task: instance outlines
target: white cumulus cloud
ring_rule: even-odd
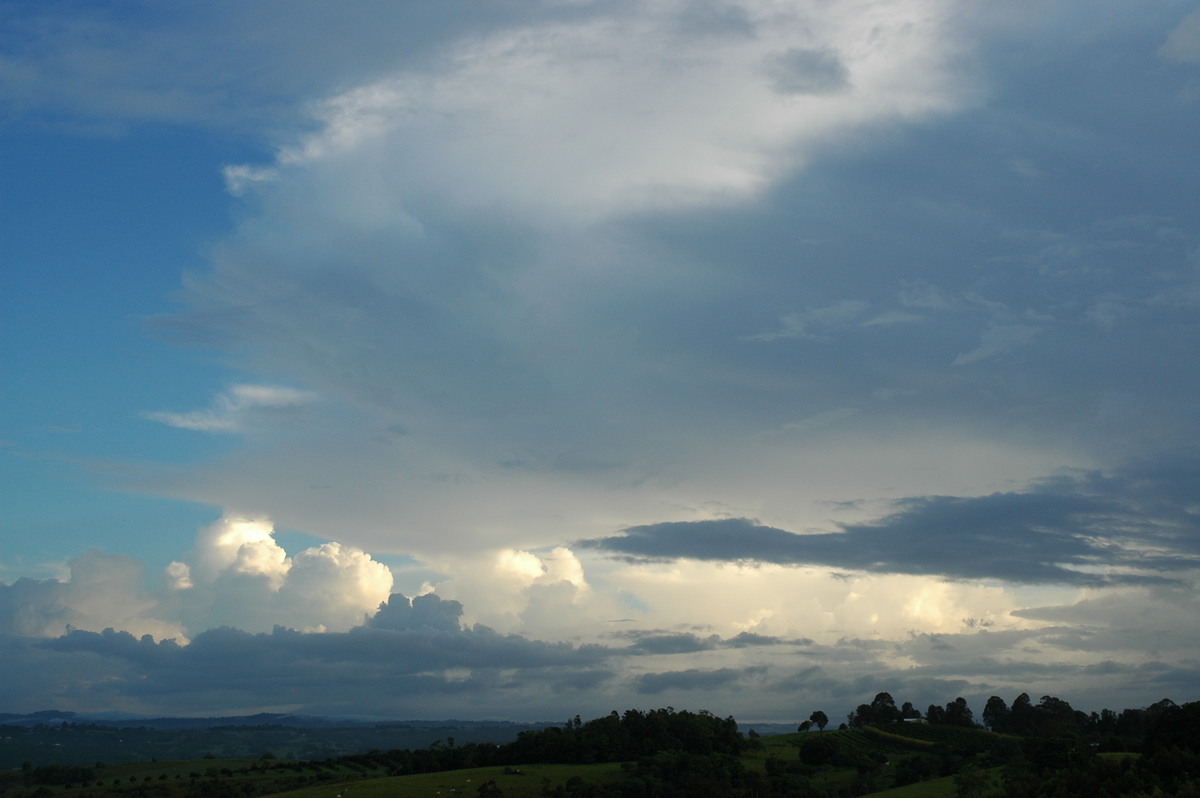
[[[174,562],[168,568],[167,575],[175,590],[170,597],[181,615],[196,632],[214,625],[227,625],[251,631],[261,631],[280,625],[313,630],[344,630],[361,623],[366,615],[371,614],[389,597],[394,579],[388,567],[356,547],[330,542],[310,547],[290,556],[274,538],[274,524],[267,518],[229,514],[199,532],[189,563]]]

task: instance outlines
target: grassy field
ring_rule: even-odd
[[[955,798],[955,786],[953,777],[944,777],[936,779],[873,793],[862,798]]]
[[[272,798],[346,798],[414,798],[462,796],[477,796],[480,785],[493,780],[507,798],[536,798],[542,794],[543,785],[547,783],[552,787],[567,784],[574,776],[588,783],[602,783],[621,779],[623,774],[618,763],[597,765],[536,765],[518,768],[493,767],[435,773],[372,779],[345,784],[329,784],[272,794]]]

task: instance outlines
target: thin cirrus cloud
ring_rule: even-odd
[[[303,412],[304,408],[316,399],[312,392],[277,386],[255,385],[233,385],[228,391],[219,395],[210,409],[190,412],[146,412],[145,417],[174,427],[203,432],[247,433],[283,418],[293,417]]]

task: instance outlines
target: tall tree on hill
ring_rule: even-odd
[[[896,706],[894,699],[888,692],[879,692],[872,701],[871,707],[876,718],[875,722],[884,723],[894,721],[900,718],[900,711]]]
[[[856,727],[893,722],[900,719],[901,713],[890,694],[886,692],[879,692],[870,704],[860,704],[848,717],[851,726]]]
[[[1037,712],[1033,706],[1028,693],[1022,693],[1014,701],[1009,711],[1008,731],[1015,734],[1024,735],[1031,734],[1037,724]]]
[[[947,725],[970,727],[974,726],[973,714],[964,698],[960,696],[946,705],[944,721]]]
[[[1076,716],[1076,712],[1067,701],[1053,696],[1044,695],[1035,708],[1038,717],[1037,734],[1052,737],[1072,737],[1080,732],[1080,724]]]
[[[822,710],[815,710],[810,716],[809,720],[818,727],[819,731],[823,731],[828,723],[828,716]]]
[[[989,729],[996,732],[1007,732],[1010,711],[1004,700],[998,696],[991,696],[988,700],[982,714],[982,720]]]

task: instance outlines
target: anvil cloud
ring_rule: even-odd
[[[1055,692],[1082,706],[1192,697],[1197,685],[1195,589],[1200,553],[1200,369],[1200,162],[1191,143],[1200,120],[1200,14],[1190,2],[1022,2],[986,9],[958,0],[540,2],[418,8],[363,2],[210,5],[189,9],[15,3],[0,48],[0,97],[16,213],[4,228],[26,300],[4,337],[15,386],[6,398],[5,473],[19,489],[0,556],[0,631],[11,709],[78,708],[211,714],[260,708],[434,716],[541,717],[655,701],[762,719],[792,719],[777,696],[835,711],[886,689],[918,704],[1016,690]],[[319,682],[335,685],[318,704],[305,697]]]

